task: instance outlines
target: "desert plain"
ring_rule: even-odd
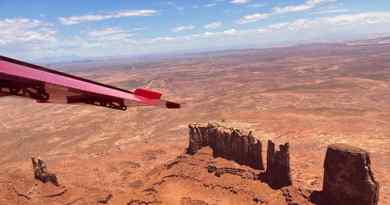
[[[388,37],[351,42],[310,44],[275,48],[238,50],[198,53],[144,60],[121,57],[90,61],[48,65],[54,68],[90,79],[127,89],[142,87],[162,92],[164,98],[180,102],[183,108],[176,110],[146,107],[131,107],[126,112],[91,106],[38,104],[28,99],[6,97],[0,98],[0,205],[17,204],[97,204],[98,198],[112,194],[111,204],[126,204],[143,191],[157,178],[156,171],[164,172],[164,165],[182,155],[188,145],[188,124],[196,122],[220,122],[236,128],[252,131],[265,145],[268,138],[281,143],[290,142],[292,176],[294,186],[319,191],[322,187],[324,157],[327,146],[334,143],[346,143],[370,151],[373,173],[380,186],[380,205],[390,204],[390,46]],[[224,194],[216,188],[208,191],[179,178],[169,184],[164,184],[155,191],[161,204],[240,204],[253,204],[238,195],[233,201],[219,200],[227,197],[228,193]],[[56,173],[63,188],[40,184],[34,180],[30,160],[32,156],[38,156],[45,160],[49,170]],[[262,186],[258,189],[265,191],[263,204],[284,204],[280,200],[271,201],[274,191]],[[204,176],[201,160],[192,164],[188,174]],[[67,190],[56,198],[51,195]],[[16,193],[28,193],[29,199]],[[230,179],[239,186],[241,182],[236,179]],[[191,194],[194,201],[188,199]]]

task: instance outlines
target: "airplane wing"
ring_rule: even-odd
[[[0,56],[0,97],[7,96],[17,96],[30,98],[35,100],[40,103],[56,103],[79,104],[87,104],[121,110],[125,110],[130,106],[158,106],[171,109],[180,108],[180,104],[174,102],[166,101],[161,99],[162,94],[157,92],[144,89],[137,89],[130,91],[107,85],[47,68],[13,59],[8,57]]]

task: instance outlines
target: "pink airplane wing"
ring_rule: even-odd
[[[32,98],[42,103],[59,103],[78,104],[82,103],[122,110],[126,110],[128,106],[139,105],[162,106],[168,108],[180,108],[180,104],[168,101],[161,100],[161,94],[157,92],[144,89],[136,89],[134,92],[107,85],[82,78],[46,68],[41,66],[31,64],[3,56],[0,56],[0,96],[19,96]]]

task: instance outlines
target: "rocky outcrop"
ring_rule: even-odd
[[[33,167],[34,174],[34,178],[43,182],[44,183],[50,182],[56,186],[59,186],[59,183],[56,175],[53,173],[48,172],[47,169],[46,163],[42,160],[38,158],[39,159],[35,159],[34,157],[31,158]]]
[[[192,155],[194,154],[203,147],[209,145],[208,141],[208,126],[203,126],[199,124],[190,124],[189,127],[189,146],[187,149],[187,153]]]
[[[183,197],[181,200],[181,205],[207,205],[209,204],[201,200],[195,200],[189,197]]]
[[[349,204],[360,205],[374,205],[378,204],[379,186],[375,180],[370,165],[370,158],[368,153],[364,150],[344,144],[335,144],[329,146],[327,150],[324,166],[324,175],[323,190],[321,200],[324,204],[341,205]]]
[[[108,204],[111,200],[113,197],[113,195],[111,194],[106,195],[108,196],[102,197],[97,199],[97,204]]]
[[[267,156],[267,161],[266,180],[271,187],[277,189],[287,186],[291,185],[292,183],[290,171],[290,163],[289,148],[289,144],[287,143],[283,145],[279,145],[279,150],[275,150],[275,144],[270,140],[268,141]]]
[[[251,205],[265,205],[269,204],[278,205],[313,205],[300,192],[298,189],[291,186],[287,187],[285,191],[275,190],[266,184],[257,179],[262,171],[245,166],[241,166],[235,162],[221,157],[215,158],[211,147],[207,146],[197,151],[194,155],[183,155],[168,163],[150,171],[145,179],[143,188],[135,190],[129,196],[131,199],[127,205],[168,204],[195,205],[220,205],[224,204]]]
[[[190,137],[189,142],[189,146],[186,152],[190,154],[195,154],[198,150],[205,146],[210,146],[213,151],[213,155],[216,157],[222,157],[226,159],[232,160],[240,164],[248,166],[255,169],[263,170],[264,168],[262,157],[262,145],[260,141],[253,136],[251,132],[244,134],[240,129],[226,128],[217,124],[207,124],[189,124],[189,133]]]
[[[322,204],[343,205],[347,204],[362,205],[378,205],[379,185],[375,180],[370,165],[370,158],[367,152],[358,148],[343,144],[335,144],[328,147],[324,166],[325,170],[324,175],[323,190],[314,192],[306,198],[317,204]],[[253,136],[251,132],[244,134],[240,129],[227,128],[217,124],[189,124],[190,141],[187,153],[194,155],[203,147],[207,146],[211,148],[214,157],[220,157],[226,159],[231,160],[243,165],[247,165],[257,170],[263,170],[262,151],[261,142]],[[212,164],[207,165],[208,173],[213,173],[216,176],[221,178],[224,174],[238,176],[243,179],[256,180],[260,180],[267,183],[272,189],[281,189],[288,204],[297,204],[295,199],[291,198],[291,189],[292,182],[290,170],[290,162],[289,143],[277,145],[269,139],[267,149],[267,168],[265,172],[259,173],[244,171],[240,168],[224,167],[217,167]]]
[[[213,164],[209,164],[208,167],[208,172],[210,173],[214,173],[215,176],[220,177],[225,174],[229,174],[238,176],[244,179],[256,180],[259,178],[257,173],[253,172],[249,170],[237,168],[225,167],[217,167],[217,166]]]

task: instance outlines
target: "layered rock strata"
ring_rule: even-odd
[[[232,160],[242,165],[246,165],[252,168],[262,170],[264,169],[262,158],[262,146],[261,142],[257,138],[253,136],[251,132],[244,134],[241,130],[232,128],[227,128],[217,124],[190,124],[189,127],[189,146],[186,153],[194,154],[203,147],[208,146],[212,148],[214,157],[222,157],[226,159]]]

